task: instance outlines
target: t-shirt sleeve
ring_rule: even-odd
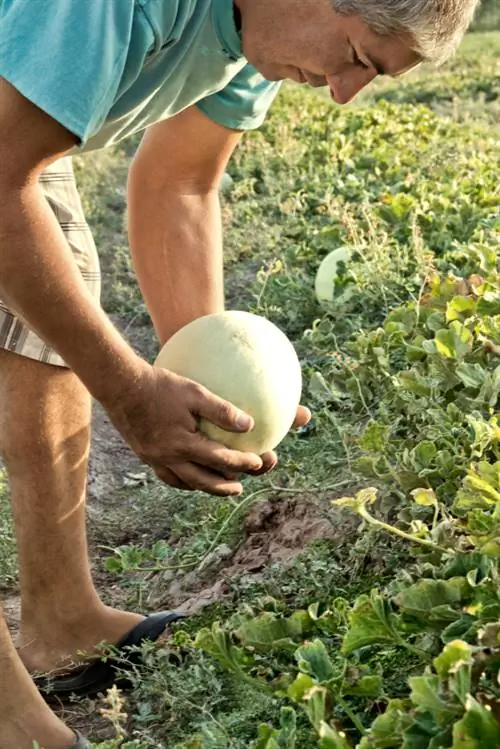
[[[129,49],[135,4],[133,0],[0,0],[0,75],[28,99],[78,137],[83,144],[103,123],[112,105],[121,80]]]
[[[246,64],[244,68],[220,91],[199,101],[197,105],[206,115],[216,122],[226,127],[237,130],[248,130],[257,128],[262,124],[271,105],[279,90],[281,83],[268,81],[249,64]]]

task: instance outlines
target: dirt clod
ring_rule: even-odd
[[[336,527],[327,516],[323,506],[307,497],[289,498],[258,502],[251,508],[244,521],[245,537],[238,548],[233,551],[227,546],[220,547],[202,562],[197,569],[182,575],[159,575],[151,582],[148,604],[154,607],[176,608],[191,614],[198,613],[205,607],[223,599],[228,589],[227,583],[233,578],[241,576],[256,576],[269,564],[287,562],[303,551],[310,542],[321,539],[331,539],[344,534],[345,520]]]

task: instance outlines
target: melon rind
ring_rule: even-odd
[[[340,247],[329,253],[322,261],[317,271],[315,281],[315,291],[318,301],[330,303],[334,301],[334,295],[335,279],[337,275],[337,267],[340,262],[348,263],[352,255],[353,250],[348,247]]]
[[[231,310],[198,318],[181,329],[164,345],[154,364],[197,382],[252,416],[256,426],[248,433],[235,433],[224,430],[204,419],[200,419],[200,430],[209,437],[231,448],[260,454],[275,449],[289,431],[295,418],[301,395],[302,385],[301,367],[293,345],[280,329],[264,317],[243,311]]]

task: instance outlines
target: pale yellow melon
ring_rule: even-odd
[[[335,279],[338,273],[338,266],[340,262],[348,263],[352,254],[352,250],[348,247],[340,247],[327,255],[323,260],[318,268],[315,280],[315,290],[318,301],[323,302],[332,302],[334,298]]]
[[[280,329],[264,317],[242,311],[225,311],[196,319],[181,329],[163,346],[154,364],[201,384],[217,395],[227,400],[253,417],[256,426],[248,433],[234,433],[224,430],[205,420],[200,420],[200,430],[209,437],[231,448],[261,454],[275,448],[284,438],[292,426],[300,400],[302,386],[301,367],[293,345]]]

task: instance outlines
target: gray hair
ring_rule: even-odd
[[[398,36],[409,37],[412,49],[428,62],[441,63],[453,55],[474,17],[481,0],[332,0],[334,10],[343,15],[359,15],[371,30],[382,36]]]

